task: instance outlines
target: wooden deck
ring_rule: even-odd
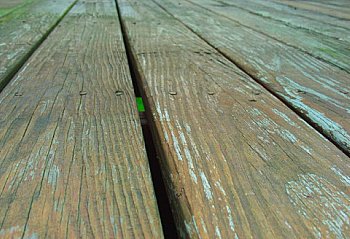
[[[350,2],[346,0],[141,0],[0,0],[0,238],[284,238],[350,238]],[[140,96],[143,100],[145,112],[141,109]]]

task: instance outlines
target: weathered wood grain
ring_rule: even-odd
[[[6,16],[0,18],[0,92],[8,82],[38,46],[45,39],[49,33],[59,21],[74,4],[76,0],[35,0],[33,1],[29,1],[25,4]],[[10,2],[10,0],[4,0],[4,2]]]
[[[298,50],[243,26],[230,20],[187,2],[182,1],[180,6],[177,1],[170,2],[166,0],[160,3],[181,21],[233,61],[237,65],[252,76],[286,103],[331,139],[346,152],[350,155],[350,87],[349,83],[350,75],[336,67],[328,64]]]
[[[11,13],[16,10],[21,8],[31,3],[34,0],[1,0],[0,3],[0,18],[5,16]]]
[[[275,3],[271,1],[250,0],[244,1],[236,0],[234,1],[230,1],[229,4],[239,8],[246,11],[248,10],[250,13],[270,19],[295,27],[317,33],[329,36],[335,38],[335,42],[340,41],[350,42],[349,29],[350,31],[349,21],[338,19],[330,16],[324,15],[309,11],[300,9],[295,9],[282,4]],[[219,5],[224,3],[222,1],[218,1]]]
[[[155,198],[131,79],[114,1],[106,0],[101,2],[80,1],[49,36],[0,95],[0,238],[162,238],[162,231]]]
[[[312,2],[304,1],[282,0],[273,0],[273,1],[279,2],[292,7],[304,9],[327,15],[336,17],[341,19],[350,20],[350,9],[341,7],[328,5],[324,5],[317,3]]]
[[[138,71],[137,78],[142,86],[150,116],[153,120],[153,133],[157,140],[161,165],[178,227],[181,236],[191,238],[295,238],[338,237],[349,238],[350,226],[348,217],[350,210],[349,158],[252,79],[178,21],[172,17],[151,1],[137,1],[117,0],[135,67]],[[179,7],[182,12],[187,6]],[[216,18],[208,18],[208,23]],[[208,24],[203,19],[201,24]],[[158,2],[166,5],[164,0]]]
[[[217,5],[217,2],[213,0],[194,0],[190,2],[197,4],[197,5],[229,18],[237,23],[271,37],[288,45],[296,48],[334,65],[350,73],[350,52],[349,43],[338,41],[333,38],[321,34],[313,33],[309,31],[293,27],[253,14],[251,14],[249,10],[245,11],[230,4],[230,1],[221,0],[222,5]],[[349,38],[350,36],[350,30],[349,33]]]

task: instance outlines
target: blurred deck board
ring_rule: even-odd
[[[273,1],[277,2],[296,8],[304,9],[316,12],[317,13],[323,14],[336,17],[342,19],[346,20],[350,20],[350,9],[339,6],[335,6],[317,3],[317,2],[302,1],[284,0],[275,0]]]
[[[64,15],[74,4],[75,0],[26,0],[17,2],[23,2],[22,4],[12,6],[16,9],[5,16],[0,17],[0,91],[4,88],[7,83],[24,63],[32,52],[38,47],[42,41]],[[18,1],[6,0],[2,0],[1,5],[6,6],[5,3]]]
[[[139,119],[129,70],[115,4],[112,0],[100,2],[80,1],[43,43],[0,95],[0,238],[162,238],[162,231]]]
[[[217,1],[213,0],[191,0],[191,2],[220,15],[227,17],[235,22],[273,38],[297,49],[301,50],[315,57],[330,63],[350,73],[350,47],[349,49],[350,42],[343,42],[319,33],[313,33],[308,30],[290,26],[274,20],[251,13],[255,8],[255,4],[253,10],[248,9],[245,11],[237,5],[231,5],[232,1],[224,0],[219,1],[223,4],[217,4]],[[350,38],[350,30],[348,30],[347,34]]]
[[[343,20],[330,16],[320,14],[306,10],[292,8],[285,5],[276,3],[271,1],[251,0],[238,0],[234,1],[230,1],[229,4],[256,15],[260,16],[279,22],[281,22],[287,25],[317,33],[332,37],[337,41],[338,40],[348,42],[350,42],[349,29],[350,31],[349,21]],[[225,2],[218,0],[216,5],[224,4],[228,1]]]
[[[350,226],[346,216],[350,213],[350,194],[348,181],[349,169],[349,158],[266,90],[173,17],[151,1],[139,1],[117,0],[127,40],[132,54],[132,59],[147,105],[146,111],[154,122],[153,132],[158,144],[159,158],[180,236],[192,238],[310,238],[319,236],[349,237]],[[190,15],[191,8],[182,1],[172,3],[163,0],[157,2],[164,7]],[[217,33],[211,22],[217,20],[205,14],[201,22],[196,21],[196,30],[208,23],[208,32]]]
[[[179,20],[221,52],[242,69],[253,77],[261,84],[275,94],[282,100],[332,140],[350,156],[350,87],[349,82],[350,74],[332,65],[326,63],[296,49],[258,32],[243,26],[215,13],[209,11],[188,2],[172,1],[157,1]]]

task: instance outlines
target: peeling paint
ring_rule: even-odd
[[[341,170],[335,166],[334,166],[330,169],[339,176],[341,181],[348,186],[350,186],[350,176],[344,175],[345,174],[341,171],[343,170]]]
[[[229,223],[230,229],[234,232],[235,232],[235,228],[232,216],[231,208],[230,210],[229,206],[226,206],[226,211],[227,209]]]
[[[220,239],[222,239],[220,230],[217,225],[215,228],[215,235]]]
[[[322,226],[315,234],[316,237],[326,238],[335,236],[338,239],[344,238],[346,233],[350,231],[350,222],[349,218],[350,212],[350,197],[341,191],[325,179],[314,174],[302,174],[304,175],[299,175],[297,180],[288,182],[285,186],[290,201],[300,215],[303,217],[304,223],[310,223]]]
[[[295,122],[294,122],[285,114],[277,109],[272,109],[272,110],[275,114],[279,116],[290,125],[296,127],[301,128],[297,126]]]
[[[207,179],[207,178],[203,172],[200,172],[200,175],[202,182],[205,194],[205,195],[208,200],[212,200],[213,198],[213,197],[210,185]]]

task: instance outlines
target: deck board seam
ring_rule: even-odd
[[[15,76],[28,60],[34,53],[42,44],[48,37],[70,11],[76,4],[79,0],[75,0],[72,4],[68,6],[68,7],[63,13],[55,22],[43,35],[29,50],[18,63],[15,64],[9,72],[0,83],[0,94],[4,88],[10,83],[14,76]]]
[[[183,22],[177,17],[171,13],[165,8],[157,2],[154,0],[150,0],[179,22],[183,25],[202,40],[205,42],[219,53],[225,58],[231,62],[236,66],[242,71],[252,78],[254,81],[265,89],[273,96],[277,98],[278,100],[295,113],[303,120],[315,130],[319,133],[334,145],[346,155],[350,158],[350,153],[345,150],[341,145],[331,138],[326,134],[324,132],[321,127],[317,126],[314,122],[300,112],[295,107],[282,97],[280,96],[271,89],[268,87],[260,80],[248,71],[239,63],[234,60],[229,56],[225,53],[216,47],[206,39],[199,34],[186,24]]]

